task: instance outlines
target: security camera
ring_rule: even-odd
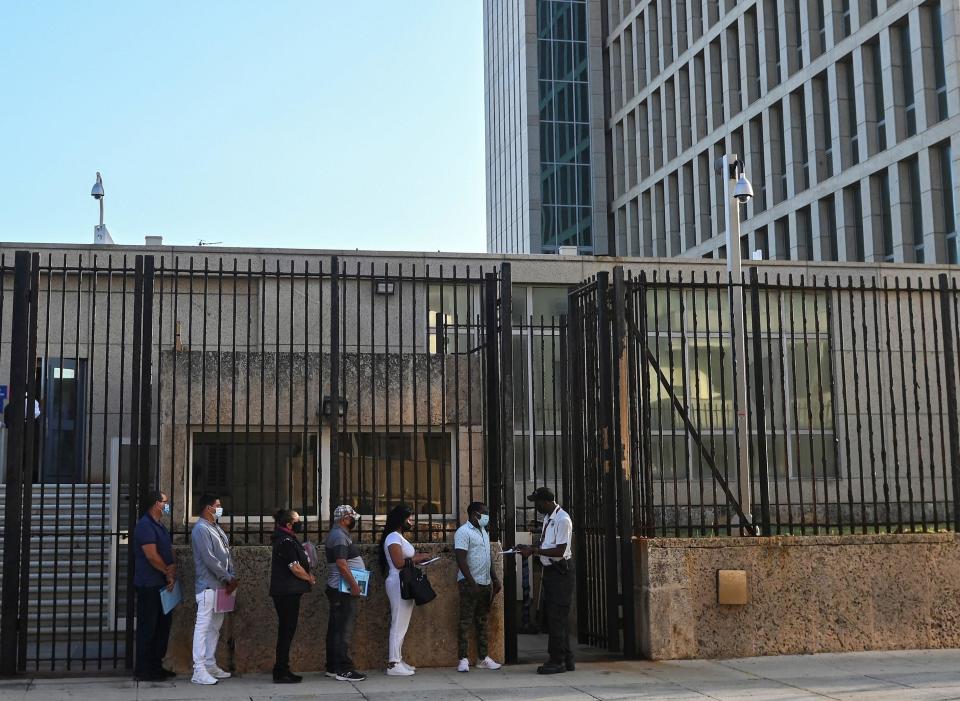
[[[104,191],[100,172],[96,172],[96,181],[91,191],[91,196],[95,199],[99,201],[104,197]]]
[[[746,204],[754,195],[752,186],[749,181],[743,173],[741,173],[735,185],[733,195],[741,204]]]

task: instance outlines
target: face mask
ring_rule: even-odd
[[[299,521],[292,524],[292,530],[296,533],[302,533],[303,531],[303,522]]]
[[[402,526],[402,530],[405,532],[412,530],[413,526],[412,524],[406,521],[405,521]]]
[[[215,519],[220,519],[223,515],[223,508],[221,507],[217,507],[214,513]]]
[[[162,509],[162,514],[165,515],[169,515],[171,512],[171,508],[169,503],[164,503]]]
[[[356,520],[356,519],[351,517],[348,521],[346,527],[348,530],[352,530],[355,526],[357,521]]]
[[[478,523],[481,528],[486,528],[489,523],[489,514],[483,514],[479,516]]]

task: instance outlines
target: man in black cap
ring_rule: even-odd
[[[527,497],[527,501],[534,502],[537,512],[545,516],[539,547],[522,546],[517,549],[523,558],[533,555],[538,556],[543,566],[542,590],[544,617],[549,637],[548,647],[549,661],[537,669],[537,674],[551,674],[573,671],[575,667],[572,653],[569,646],[568,622],[574,584],[574,576],[572,564],[572,521],[568,513],[556,503],[554,494],[547,487],[540,487]]]

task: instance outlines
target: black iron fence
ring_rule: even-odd
[[[614,422],[631,474],[633,529],[637,534],[677,536],[737,534],[745,526],[779,534],[934,530],[954,527],[953,486],[956,374],[954,358],[958,300],[952,282],[915,276],[894,281],[753,276],[736,285],[721,277],[686,278],[640,274],[622,280],[625,333],[618,336],[619,319],[602,318],[622,307],[603,276],[574,293],[578,336],[585,331],[577,364],[580,395],[574,401],[602,404],[595,413],[586,405],[579,427],[588,466],[601,463],[605,426]],[[744,359],[736,359],[734,294],[742,294]],[[611,392],[612,417],[603,418],[604,373],[621,385]],[[613,338],[609,353],[604,339]]]
[[[349,502],[362,514],[356,536],[364,542],[376,539],[390,508],[403,502],[415,511],[415,540],[450,540],[470,501],[485,500],[492,506],[495,530],[514,533],[513,491],[488,475],[512,474],[512,464],[490,432],[501,432],[501,384],[511,383],[509,343],[500,344],[503,309],[509,317],[509,265],[499,269],[343,262],[335,258],[291,261],[119,255],[67,256],[18,254],[16,261],[0,260],[0,364],[11,379],[5,442],[3,626],[4,671],[130,668],[133,649],[132,551],[128,541],[147,490],[159,488],[170,496],[174,541],[187,542],[200,494],[219,495],[226,511],[220,522],[236,545],[269,543],[274,510],[291,507],[302,513],[308,540],[322,541],[336,505]],[[16,397],[28,397],[25,416]]]

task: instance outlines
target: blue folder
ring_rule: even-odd
[[[359,586],[361,592],[361,596],[367,596],[370,576],[370,571],[366,570],[359,570],[351,568],[350,570]],[[340,590],[343,593],[351,593],[349,585],[347,581],[341,577]]]
[[[176,580],[172,591],[168,591],[166,586],[162,587],[160,591],[161,602],[164,615],[169,614],[182,600],[182,592],[179,579]]]

